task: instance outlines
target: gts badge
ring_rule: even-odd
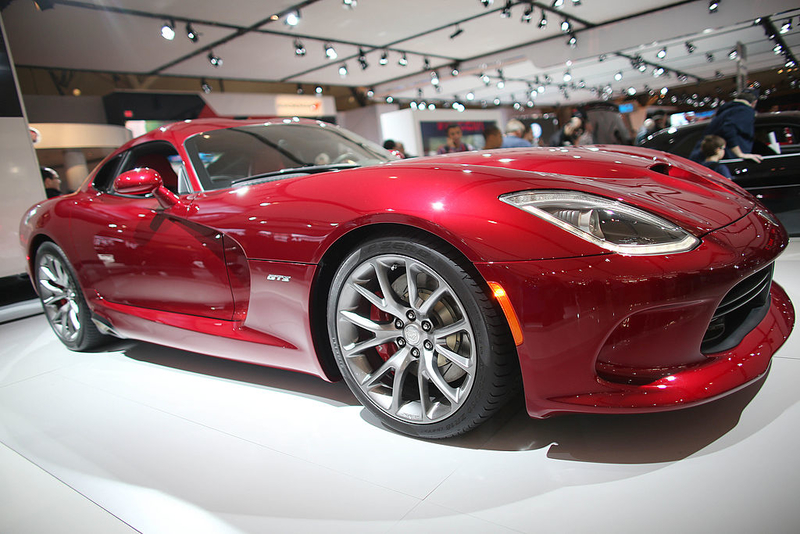
[[[291,278],[291,276],[278,275],[274,274],[268,274],[267,276],[267,280],[269,281],[290,282]]]

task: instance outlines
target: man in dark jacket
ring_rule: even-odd
[[[734,100],[720,107],[716,114],[704,131],[704,137],[710,135],[716,135],[725,139],[727,146],[725,159],[734,158],[748,159],[761,163],[762,156],[751,153],[754,137],[755,107],[758,97],[756,90],[747,89],[737,94]],[[698,142],[689,158],[695,161],[702,162],[704,158],[700,145],[701,141]]]

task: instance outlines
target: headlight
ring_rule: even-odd
[[[500,200],[537,216],[583,239],[613,252],[631,255],[648,255],[684,252],[692,249],[699,244],[699,240],[678,226],[655,215],[621,202],[589,194],[572,191],[550,190],[513,193],[500,196]]]

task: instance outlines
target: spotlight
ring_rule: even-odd
[[[623,79],[623,75],[622,71],[618,71],[614,76],[614,78],[616,81],[620,81]]]
[[[483,8],[487,8],[493,4],[493,0],[480,0],[481,4],[485,7]]]
[[[324,46],[324,50],[326,58],[329,60],[335,60],[338,56],[338,55],[334,48],[328,43],[327,42]]]
[[[561,30],[563,33],[567,33],[571,31],[571,24],[569,20],[568,19],[564,19],[561,24]]]
[[[195,31],[191,24],[192,23],[187,23],[186,26],[186,32],[187,38],[191,41],[195,43],[197,43],[199,39],[199,32]]]
[[[577,6],[575,7],[582,5],[582,4],[581,0],[572,0],[572,2],[573,6]]]
[[[739,56],[737,49],[733,48],[729,53],[728,56],[730,60],[736,60]]]
[[[792,30],[792,23],[791,19],[787,19],[781,26],[779,33],[781,34],[785,34]]]
[[[392,96],[387,96],[385,100],[386,102],[390,104],[394,102],[394,100]]]
[[[299,39],[295,39],[294,43],[295,49],[295,55],[298,56],[305,56],[306,54],[306,50],[304,46],[300,40]]]
[[[575,35],[571,33],[567,43],[571,48],[575,48],[577,45],[577,39]]]
[[[780,54],[783,50],[783,48],[781,44],[779,43],[773,47],[773,51],[776,55]]]
[[[665,58],[667,54],[667,50],[665,46],[656,53],[656,57],[659,59],[663,59]]]
[[[495,106],[499,106],[501,104],[501,100],[499,98],[495,98],[493,102]]]
[[[497,89],[501,89],[500,90],[504,89],[505,85],[505,83],[503,79],[502,79],[498,81],[496,85]]]
[[[438,87],[440,82],[438,75],[438,72],[435,71],[431,73],[431,83],[433,86]]]
[[[709,13],[717,13],[718,11],[719,6],[720,2],[719,0],[710,0],[708,8]]]
[[[526,8],[521,18],[521,22],[530,24],[532,20],[533,10],[533,5],[531,2]]]
[[[564,0],[553,0],[552,4],[552,8],[557,9],[562,9],[564,4]]]
[[[636,90],[634,87],[629,87],[627,90],[627,94],[631,96],[635,95],[637,91]]]
[[[692,43],[687,41],[685,44],[685,46],[687,53],[691,54],[695,52],[696,50],[696,46]]]
[[[369,88],[366,93],[367,97],[372,98],[374,95],[374,88]]]
[[[470,92],[468,94],[467,92],[466,99],[469,101],[473,101],[474,99],[474,93]]]
[[[208,60],[212,66],[217,67],[221,66],[223,64],[223,60],[218,56],[214,55],[213,51],[209,51],[208,55],[207,56]]]
[[[176,35],[174,30],[175,26],[174,20],[170,19],[169,21],[164,23],[161,28],[161,35],[165,40],[172,41]]]
[[[449,36],[451,40],[452,39],[456,38],[458,36],[463,33],[463,29],[460,28],[459,24],[457,24],[456,23],[454,32]]]
[[[212,92],[212,88],[205,78],[201,78],[201,88],[203,92],[207,94]]]
[[[315,89],[315,93],[319,95],[320,95],[323,93],[323,89],[322,86],[316,86]]]
[[[358,59],[357,59],[362,69],[362,70],[366,70],[368,67],[368,63],[366,59],[364,51],[360,48],[359,49],[359,54]]]
[[[661,67],[655,67],[653,71],[653,76],[655,77],[659,77],[663,75],[665,71],[665,69]]]
[[[342,2],[343,8],[348,9],[352,9],[356,7],[357,5],[357,0],[342,0]]]
[[[685,82],[688,81],[688,76],[684,75],[686,74],[682,74],[678,76],[678,80],[681,82]]]
[[[507,0],[506,3],[501,12],[501,17],[504,18],[509,18],[511,15],[512,0]]]
[[[706,59],[708,63],[713,62],[715,58],[714,57],[712,53],[706,53]]]
[[[299,10],[296,10],[288,12],[284,20],[284,24],[293,27],[298,25],[300,21],[301,17]]]
[[[451,70],[451,74],[453,77],[458,76],[459,72],[459,64],[457,63],[455,64],[454,64]]]
[[[298,95],[303,95],[304,93],[304,88],[303,90],[302,84],[299,83],[298,82],[296,91]]]
[[[388,64],[388,51],[384,50],[378,63],[382,66],[384,66]]]
[[[424,70],[430,70],[431,68],[430,62],[428,58],[424,58],[423,67]]]
[[[398,61],[398,65],[404,67],[408,65],[408,62],[407,57],[405,52],[404,51],[401,57]]]
[[[545,29],[547,25],[547,20],[546,13],[543,9],[542,11],[542,15],[540,20],[538,24],[538,28],[541,29]]]
[[[347,76],[348,72],[348,70],[346,64],[342,64],[339,68],[338,70],[340,77],[344,78],[345,77]]]
[[[563,76],[563,81],[565,82],[569,82],[572,80],[572,76],[570,71],[566,71]]]
[[[480,77],[484,84],[487,86],[491,83],[491,81],[488,75],[482,73]]]
[[[602,62],[606,60],[607,56],[604,54],[600,54],[602,55],[598,56],[598,62]]]

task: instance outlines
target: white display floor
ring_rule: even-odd
[[[0,324],[0,533],[201,533],[205,532],[400,533],[549,533],[800,532],[800,325],[774,359],[771,371],[764,380],[728,398],[696,408],[661,414],[625,416],[572,415],[543,421],[530,420],[518,404],[506,410],[487,425],[462,438],[440,442],[418,441],[386,430],[356,402],[343,383],[329,384],[313,377],[222,360],[143,343],[122,342],[104,353],[71,353],[58,342],[42,315]],[[794,242],[778,262],[776,276],[800,310],[800,242]]]

